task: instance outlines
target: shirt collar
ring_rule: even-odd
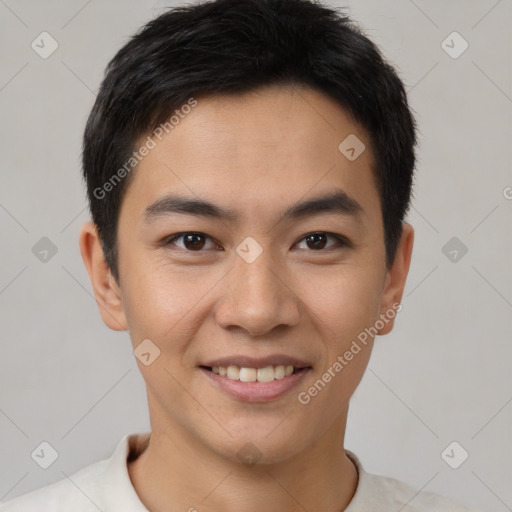
[[[118,443],[114,452],[105,469],[104,478],[103,500],[105,512],[115,512],[119,510],[123,510],[123,512],[148,512],[148,509],[144,506],[136,492],[131,481],[128,471],[127,461],[128,457],[133,458],[142,450],[149,440],[150,433],[126,434]]]
[[[147,446],[150,438],[150,432],[143,433],[127,434],[119,441],[113,454],[105,467],[104,480],[103,500],[105,512],[113,512],[120,510],[127,512],[149,512],[140,500],[130,479],[127,463],[128,457],[132,460],[138,457]],[[344,451],[354,464],[358,473],[358,482],[356,490],[345,512],[359,512],[365,508],[365,498],[368,494],[369,486],[368,476],[357,456],[349,450]]]

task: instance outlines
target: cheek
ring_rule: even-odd
[[[147,338],[162,339],[178,320],[181,312],[184,308],[184,296],[178,292],[177,287],[165,280],[155,280],[153,276],[149,274],[143,279],[127,279],[123,289],[123,306],[132,337],[137,336]]]
[[[370,267],[352,264],[334,267],[330,273],[324,269],[315,273],[304,273],[300,283],[301,291],[298,295],[312,312],[312,318],[317,320],[330,335],[331,339],[335,334],[338,343],[343,343],[358,333],[378,318],[380,299],[380,276]]]
[[[150,261],[147,257],[133,255],[125,259],[124,278],[122,285],[123,305],[134,347],[148,337],[162,350],[163,361],[172,353],[172,359],[180,358],[188,343],[194,336],[198,329],[207,318],[208,290],[212,290],[222,277],[222,273],[214,272],[198,268],[180,269],[159,258]]]
[[[323,279],[317,278],[317,285],[307,297],[307,305],[312,311],[311,317],[316,324],[316,328],[323,340],[323,349],[315,378],[307,387],[300,389],[299,401],[306,410],[315,413],[306,415],[303,426],[318,430],[318,426],[313,418],[323,417],[322,428],[328,429],[347,405],[364,374],[370,357],[373,344],[372,337],[360,338],[361,334],[377,320],[379,307],[378,276],[354,267],[350,269],[345,267],[328,278]]]

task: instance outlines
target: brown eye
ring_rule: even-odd
[[[330,238],[337,240],[338,244],[337,245],[342,247],[349,245],[348,241],[342,236],[330,233],[322,232],[318,232],[314,233],[310,233],[300,240],[304,240],[308,249],[315,251],[320,251],[326,248],[327,241]],[[336,245],[327,247],[329,249],[337,246]]]
[[[205,240],[208,239],[212,240],[209,236],[202,233],[190,232],[185,232],[174,235],[166,241],[166,245],[176,245],[179,247],[191,252],[200,252],[204,248],[206,244]],[[182,245],[175,244],[174,242],[182,238]]]
[[[309,248],[315,249],[321,249],[325,248],[327,238],[325,234],[321,233],[316,233],[307,236],[305,238]]]

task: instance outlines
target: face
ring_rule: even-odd
[[[339,105],[321,93],[308,88],[275,86],[238,96],[197,98],[197,106],[142,159],[126,192],[119,215],[118,238],[120,282],[103,302],[102,316],[113,330],[129,329],[134,350],[144,341],[145,363],[136,359],[146,383],[153,431],[177,432],[227,458],[235,460],[246,443],[251,442],[265,462],[281,461],[301,452],[344,424],[349,401],[367,366],[375,332],[361,334],[388,315],[380,334],[391,330],[394,315],[388,313],[401,298],[411,245],[398,255],[395,269],[386,269],[381,207],[372,169],[374,162],[367,133]],[[358,157],[349,159],[337,147],[351,134],[366,146]]]

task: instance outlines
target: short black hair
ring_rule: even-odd
[[[392,264],[402,231],[402,223],[411,199],[415,161],[416,124],[408,104],[404,86],[393,67],[384,59],[378,48],[347,15],[312,0],[215,0],[172,8],[147,23],[120,49],[108,65],[84,132],[82,161],[92,219],[97,227],[106,262],[118,283],[117,225],[121,202],[137,163],[134,157],[135,143],[164,123],[181,106],[189,104],[193,98],[249,92],[268,85],[281,84],[310,86],[332,98],[353,116],[368,132],[375,161],[374,173],[380,199],[383,219],[387,267]]]

